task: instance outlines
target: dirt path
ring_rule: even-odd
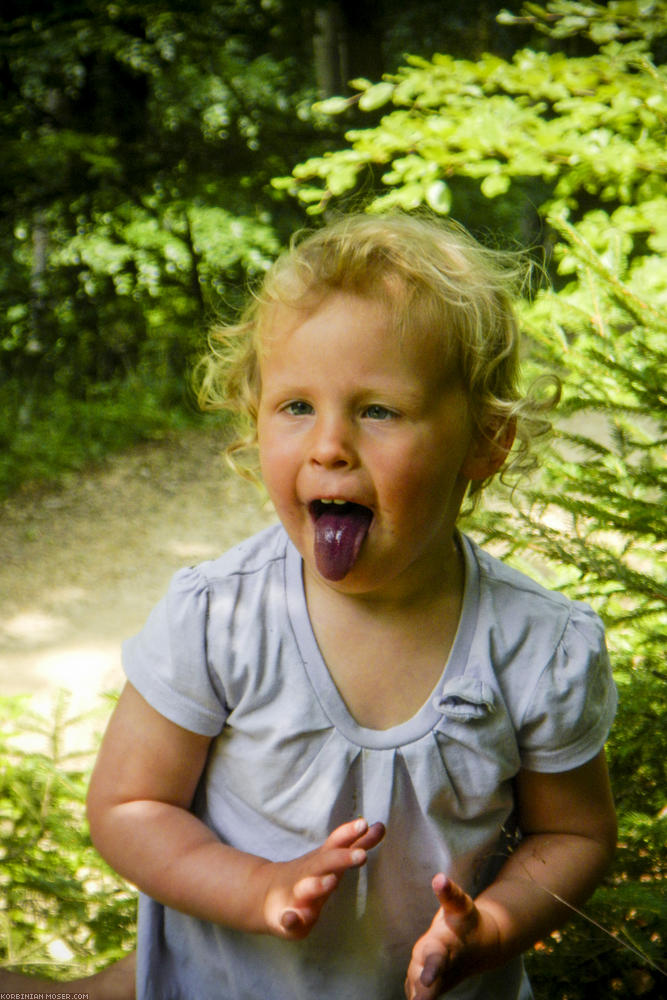
[[[139,629],[176,569],[218,555],[234,543],[274,520],[269,509],[262,509],[258,490],[231,474],[222,459],[219,433],[197,431],[141,447],[110,459],[103,469],[74,476],[58,490],[29,491],[0,504],[0,695],[33,693],[36,708],[47,708],[59,688],[71,691],[70,709],[73,713],[97,705],[101,693],[121,686],[120,641]]]

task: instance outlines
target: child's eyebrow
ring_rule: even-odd
[[[408,388],[399,386],[395,387],[394,386],[381,386],[365,388],[359,392],[359,397],[361,402],[377,401],[384,401],[402,404],[407,406],[421,404],[424,398],[424,392],[419,389],[415,390]]]

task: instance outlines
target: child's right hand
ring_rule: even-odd
[[[364,864],[368,852],[382,840],[385,830],[380,822],[370,827],[364,818],[338,826],[318,849],[288,862],[272,862],[226,844],[190,810],[209,753],[211,738],[190,732],[159,714],[129,682],[124,688],[105,734],[88,791],[88,811],[91,833],[98,849],[123,876],[160,903],[203,920],[248,933],[268,933],[296,941],[309,933],[327,899],[347,870]]]
[[[365,820],[359,819],[342,825],[334,830],[321,847],[290,862],[266,862],[257,873],[258,878],[268,880],[264,900],[264,916],[268,932],[288,940],[299,940],[305,938],[316,923],[323,905],[338,885],[340,878],[348,869],[363,866],[367,857],[367,851],[378,845],[384,836],[385,829],[382,823],[376,823],[369,827]]]

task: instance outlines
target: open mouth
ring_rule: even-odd
[[[314,552],[317,567],[322,576],[334,581],[343,579],[355,565],[373,518],[372,511],[367,507],[350,501],[317,499],[311,502],[309,508],[315,531]]]

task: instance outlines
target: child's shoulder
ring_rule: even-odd
[[[503,634],[510,648],[530,635],[533,641],[539,640],[547,653],[567,637],[577,637],[586,644],[598,647],[604,643],[604,627],[597,613],[587,604],[571,599],[561,592],[547,588],[525,573],[496,558],[468,539],[473,560],[478,577],[479,616],[488,623],[496,635]]]
[[[526,573],[506,563],[502,560],[492,555],[474,542],[468,539],[480,572],[480,576],[485,585],[496,591],[508,600],[533,601],[538,605],[546,606],[550,605],[556,608],[568,609],[573,602],[562,593],[548,588]]]
[[[493,557],[472,543],[470,550],[477,581],[478,607],[469,661],[491,670],[511,719],[520,749],[522,766],[528,770],[550,772],[566,771],[585,763],[599,751],[608,733],[616,708],[616,694],[601,619],[590,606],[544,587],[529,576]]]
[[[173,575],[163,602],[172,615],[195,613],[196,607],[204,616],[211,607],[221,604],[229,610],[230,604],[237,607],[254,591],[261,597],[268,587],[273,591],[272,581],[280,582],[284,577],[288,543],[287,535],[279,524],[265,529],[235,545],[217,558],[179,569]]]
[[[191,569],[204,583],[214,585],[219,582],[237,576],[261,574],[274,565],[280,566],[285,560],[287,548],[287,537],[281,525],[277,524],[264,529],[256,534],[238,543],[214,560],[204,561]]]

